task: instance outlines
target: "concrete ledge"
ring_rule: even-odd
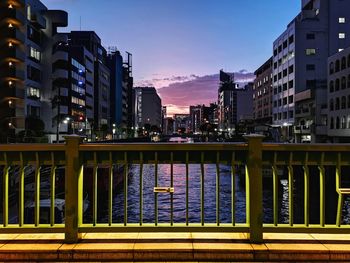
[[[95,233],[93,234],[84,234],[84,239],[76,244],[64,244],[63,234],[28,234],[0,235],[0,261],[13,261],[18,262],[39,261],[46,262],[51,261],[64,262],[71,261],[84,262],[89,261],[98,262],[107,261],[130,262],[261,262],[318,262],[337,261],[350,262],[350,235],[287,234],[264,234],[264,244],[250,244],[244,233],[215,233],[211,234],[201,233],[114,233],[101,234]]]

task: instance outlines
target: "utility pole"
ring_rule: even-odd
[[[57,115],[56,132],[56,143],[59,143],[59,130],[60,120],[61,122],[60,117],[60,86],[58,86],[57,104]]]

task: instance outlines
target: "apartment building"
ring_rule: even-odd
[[[350,28],[346,23],[350,21],[350,1],[318,0],[302,0],[301,12],[288,24],[287,29],[273,42],[273,124],[282,128],[283,139],[299,142],[315,142],[324,141],[327,137],[327,113],[326,109],[327,105],[327,58],[350,45]]]
[[[48,10],[44,4],[37,0],[12,0],[10,1],[1,1],[0,6],[0,25],[1,38],[0,43],[1,47],[0,58],[1,69],[0,74],[0,116],[2,131],[7,137],[12,137],[17,133],[26,128],[26,120],[30,117],[43,121],[45,126],[45,130],[50,131],[55,128],[53,123],[49,120],[52,113],[52,104],[58,100],[58,86],[63,86],[68,77],[68,72],[60,61],[68,61],[68,53],[63,50],[55,47],[61,44],[65,45],[68,42],[66,36],[57,32],[58,27],[67,27],[68,16],[66,12],[57,10]],[[61,92],[66,92],[62,87]]]
[[[335,54],[328,59],[328,88],[327,92],[328,102],[328,113],[327,132],[329,141],[339,143],[350,143],[350,46],[340,52]]]
[[[256,79],[254,80],[253,95],[253,117],[257,125],[258,124],[272,124],[272,104],[273,106],[272,97],[273,93],[272,86],[272,64],[273,59],[271,57],[262,65],[254,72]]]
[[[162,122],[162,108],[161,99],[157,93],[156,89],[153,87],[135,87],[133,90],[133,100],[134,126],[136,130],[144,128],[145,124],[149,124],[151,126],[157,126],[160,130]]]

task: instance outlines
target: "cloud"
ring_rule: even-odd
[[[171,115],[175,113],[188,113],[188,109],[190,105],[194,105],[203,104],[207,105],[210,103],[217,102],[219,82],[219,74],[213,74],[211,75],[201,76],[191,75],[166,78],[146,81],[143,83],[155,83],[160,85],[162,83],[169,83],[168,85],[161,87],[154,85],[158,88],[158,92],[162,99],[162,104],[167,106],[167,114]],[[250,73],[245,70],[239,71],[241,72],[234,73],[236,82],[242,87],[247,83],[253,81],[255,77],[253,73]]]
[[[168,86],[173,83],[180,83],[193,80],[199,77],[193,74],[192,74],[188,76],[176,76],[166,77],[160,78],[160,74],[153,74],[154,78],[150,80],[141,80],[135,83],[135,86],[152,86],[156,88],[160,88]]]

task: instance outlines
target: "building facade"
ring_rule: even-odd
[[[350,13],[346,11],[350,9],[350,1],[317,0],[302,0],[302,10],[289,24],[287,28],[273,43],[273,124],[282,128],[283,139],[299,142],[316,142],[325,140],[327,133],[327,115],[325,109],[327,105],[327,58],[350,45],[350,28],[347,24],[350,20]]]
[[[328,92],[327,90],[328,98],[328,111],[327,133],[330,141],[338,143],[350,143],[350,46],[342,51],[328,58]]]
[[[257,125],[258,124],[272,124],[272,104],[273,106],[272,97],[273,92],[272,87],[272,58],[270,58],[261,66],[254,73],[256,77],[254,81],[253,96],[253,117]]]
[[[150,127],[155,126],[161,129],[162,119],[162,107],[161,100],[154,87],[135,87],[133,90],[133,104],[134,126],[135,130],[143,129],[147,123]]]
[[[58,68],[53,63],[60,55],[62,59],[67,59],[67,54],[61,53],[59,55],[53,51],[55,46],[62,42],[66,42],[66,37],[56,32],[57,28],[67,26],[67,12],[55,10],[56,11],[49,10],[39,1],[35,0],[17,1],[2,1],[0,4],[0,15],[1,49],[0,62],[1,66],[0,77],[0,116],[2,131],[7,136],[13,136],[18,132],[26,129],[27,124],[25,119],[32,118],[40,120],[45,124],[45,130],[52,130],[52,122],[47,123],[43,121],[52,111],[46,112],[45,108],[48,104],[51,105],[53,98],[52,94],[56,88],[57,81],[66,80],[68,76],[68,72],[63,70],[58,73]]]

